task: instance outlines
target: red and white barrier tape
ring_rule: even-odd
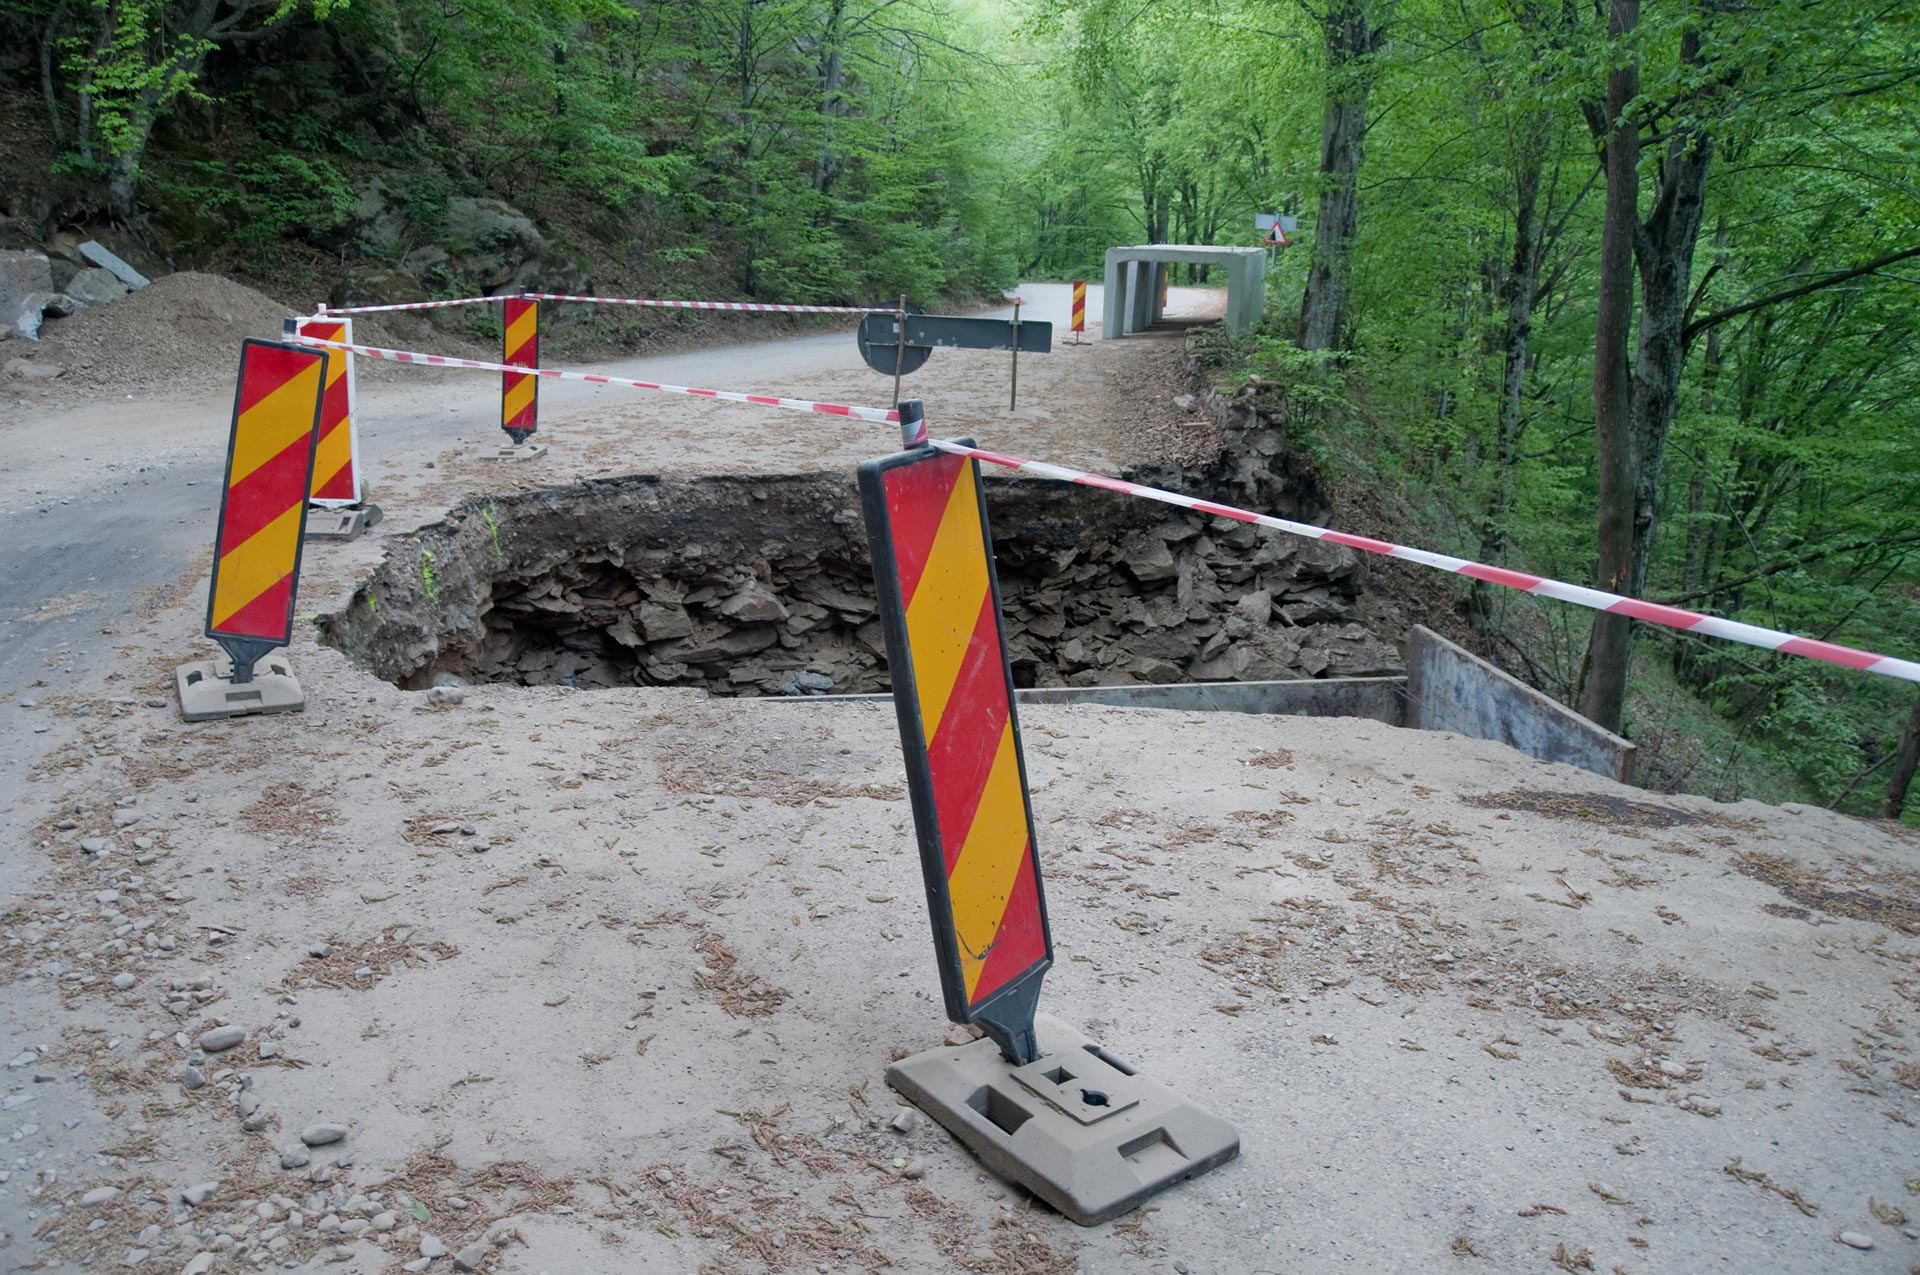
[[[542,301],[619,305],[648,308],[669,308],[749,312],[866,314],[897,312],[897,307],[860,307],[715,301],[699,301],[623,298],[559,294],[525,293],[526,298]]]
[[[1004,455],[947,441],[931,440],[930,445],[939,450],[1051,479],[1095,487],[1175,505],[1205,514],[1254,524],[1412,562],[1548,598],[1673,628],[1914,682],[1920,682],[1920,663],[1873,653],[1448,556],[1208,502],[1169,491],[1052,464]]]
[[[446,300],[351,307],[316,307],[315,316],[327,317],[380,312],[419,310],[488,303],[518,297],[532,300],[633,306],[638,307],[695,309],[752,312],[865,314],[894,312],[898,307],[859,307],[715,301],[691,301],[533,293],[512,293],[499,295]]]
[[[366,313],[428,309],[480,304],[504,300],[504,296],[485,296],[457,299],[350,307],[316,307],[315,317],[332,317]]]
[[[547,368],[520,366],[328,341],[297,335],[293,339],[300,344],[394,362],[530,375],[544,378],[610,385],[859,419],[875,423],[897,423],[897,411],[665,384],[625,378]]]

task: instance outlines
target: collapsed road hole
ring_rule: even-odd
[[[397,540],[342,613],[321,617],[322,638],[402,688],[423,689],[449,673],[467,681],[579,687],[689,686],[728,696],[885,692],[889,688],[883,642],[855,489],[838,475],[781,477],[620,478],[465,502],[441,522]],[[1342,547],[1259,531],[1081,488],[1028,480],[989,481],[987,490],[1015,682],[1021,686],[1112,685],[1392,674],[1402,671],[1398,654],[1356,621],[1363,584],[1355,554]]]

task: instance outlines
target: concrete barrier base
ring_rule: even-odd
[[[1025,1187],[1080,1225],[1092,1226],[1122,1215],[1156,1193],[1234,1159],[1239,1153],[1239,1135],[1230,1125],[1146,1077],[1090,1039],[1050,1015],[1035,1016],[1039,1058],[1021,1067],[1009,1063],[992,1039],[930,1050],[892,1064],[886,1081],[955,1136],[999,1176]]]
[[[356,539],[368,529],[382,520],[384,514],[377,505],[368,505],[362,508],[316,508],[309,511],[304,539],[311,541],[349,542]]]
[[[484,458],[505,461],[524,461],[533,460],[545,455],[549,449],[545,444],[529,442],[521,444],[503,444],[495,451],[486,454]]]
[[[251,681],[239,685],[232,682],[232,662],[226,656],[176,667],[176,691],[182,716],[188,722],[250,715],[297,711],[305,707],[304,693],[283,655],[271,655],[258,661]]]

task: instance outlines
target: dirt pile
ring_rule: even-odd
[[[678,685],[735,695],[885,691],[888,684],[884,646],[855,492],[842,478],[619,479],[474,502],[399,545],[342,614],[323,620],[324,635],[396,684],[417,689],[448,673],[469,680],[583,687]],[[1394,649],[1353,621],[1362,584],[1355,555],[1341,547],[1274,537],[1052,484],[1017,481],[989,485],[998,564],[1014,679],[1025,686],[1150,684],[1398,673],[1402,664]]]
[[[161,391],[215,393],[235,377],[241,340],[250,337],[277,339],[289,309],[261,292],[219,276],[192,271],[158,277],[151,285],[109,305],[93,306],[66,318],[47,321],[39,343],[9,343],[9,349],[67,369],[57,381],[39,383],[47,394],[67,395],[97,394],[108,387],[130,398],[144,398]]]

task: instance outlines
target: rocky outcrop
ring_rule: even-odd
[[[375,304],[450,294],[479,295],[525,291],[582,292],[589,288],[592,267],[586,258],[552,241],[526,213],[501,199],[454,195],[424,222],[409,213],[409,200],[395,181],[374,175],[357,184],[349,221],[351,238],[361,251],[384,261],[356,266],[335,286],[332,304]]]

